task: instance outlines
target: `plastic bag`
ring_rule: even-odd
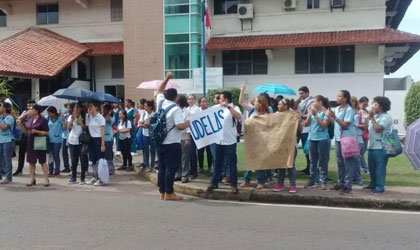
[[[104,158],[101,158],[98,162],[98,178],[105,184],[109,182],[109,170],[107,162]]]

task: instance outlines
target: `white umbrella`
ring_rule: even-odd
[[[61,99],[51,95],[44,97],[36,104],[43,106],[53,106],[57,108],[57,110],[61,110],[61,109],[65,104],[72,103],[76,103],[77,101],[75,100]]]

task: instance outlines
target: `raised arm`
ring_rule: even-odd
[[[243,85],[241,88],[239,98],[239,104],[246,110],[248,110],[249,105],[248,104],[245,100],[244,94],[246,87],[246,85]]]
[[[172,72],[168,72],[165,79],[164,80],[160,85],[157,91],[159,95],[160,94],[163,94],[169,81],[173,76]]]

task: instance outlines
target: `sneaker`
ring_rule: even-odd
[[[54,173],[54,177],[61,176],[61,174],[59,173]]]
[[[182,183],[188,183],[189,182],[189,178],[182,178]]]
[[[372,191],[372,195],[380,195],[385,193],[385,191],[384,190],[380,191],[375,189],[375,190]]]
[[[229,185],[231,182],[231,178],[230,177],[226,177],[225,181],[225,185]]]
[[[127,170],[124,171],[130,172],[134,171],[134,168],[131,166],[125,169]]]
[[[12,182],[11,180],[10,182],[10,180],[6,178],[4,179],[1,181],[0,180],[0,184],[4,185],[2,184],[8,184]]]
[[[64,169],[59,172],[63,173],[69,173],[72,171],[69,169]]]
[[[123,171],[127,169],[127,167],[126,166],[122,166],[116,169],[119,171]]]
[[[17,176],[22,175],[24,174],[20,171],[16,171],[17,172],[13,173],[13,176]]]
[[[272,190],[275,192],[283,191],[284,189],[285,188],[281,185],[276,185],[274,189]]]
[[[97,186],[102,186],[103,184],[104,183],[100,180],[98,180],[92,185]]]
[[[316,185],[312,183],[309,183],[305,184],[304,188],[307,189],[311,189],[316,187]]]
[[[344,186],[343,186],[336,184],[335,186],[330,189],[332,190],[339,191],[344,189]]]
[[[171,194],[166,193],[164,197],[164,200],[167,201],[179,201],[183,199],[183,197],[181,196],[176,195],[175,193],[171,193]]]
[[[152,167],[153,168],[149,168],[147,172],[154,172],[154,168]]]
[[[241,184],[240,187],[241,188],[247,188],[251,186],[250,183],[244,182],[246,183]]]
[[[375,190],[375,187],[371,186],[372,185],[368,185],[362,188],[365,190]]]
[[[86,183],[84,180],[82,181],[80,181],[80,185],[85,185]]]
[[[160,193],[160,200],[164,200],[165,196],[165,193]]]
[[[256,188],[258,190],[263,190],[264,189],[264,185],[260,184],[258,184]]]
[[[342,195],[352,194],[352,190],[348,188],[343,188],[341,192],[339,193]]]
[[[289,193],[296,193],[297,191],[296,186],[290,186],[289,189]]]
[[[133,156],[137,156],[139,154],[136,152],[131,152],[132,157]]]
[[[208,192],[210,192],[214,190],[214,189],[218,189],[219,188],[218,185],[216,185],[210,184],[207,189]]]
[[[76,180],[72,179],[71,178],[68,182],[68,184],[75,184],[76,182]]]
[[[321,190],[328,190],[328,185],[326,184],[321,184]]]
[[[116,151],[115,154],[115,156],[120,156],[121,154],[121,152],[120,151]]]
[[[239,189],[236,187],[231,187],[232,193],[237,194],[239,193]]]
[[[357,180],[357,184],[360,186],[363,186],[363,182],[364,181],[360,180],[358,182]]]
[[[95,184],[97,180],[94,178],[91,179],[91,180],[87,182],[87,185],[94,185]]]

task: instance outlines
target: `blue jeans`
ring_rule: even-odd
[[[14,147],[14,141],[11,142],[5,143],[0,143],[0,170],[5,174],[7,179],[12,182],[12,158]]]
[[[69,159],[69,153],[68,153],[69,151],[67,143],[67,139],[63,139],[62,144],[62,154],[64,169],[66,170],[70,170]]]
[[[363,153],[362,153],[364,149],[364,143],[359,143],[360,152],[360,156],[356,157],[358,158],[358,165],[355,169],[354,175],[354,179],[352,179],[356,182],[362,182],[361,172],[362,164],[362,159],[364,159]]]
[[[136,131],[137,133],[136,129],[132,128],[130,133],[131,137],[131,145],[130,150],[131,148],[131,153],[135,153],[137,152],[137,148],[138,144],[137,146]],[[133,122],[132,123],[133,125]]]
[[[297,147],[295,147],[295,151],[294,158],[293,168],[288,168],[287,170],[289,178],[290,184],[290,186],[295,186],[296,188],[296,169],[295,165],[297,154]],[[277,184],[281,186],[283,186],[286,172],[286,169],[278,169],[278,180]]]
[[[173,186],[176,172],[181,166],[181,159],[182,151],[180,143],[175,143],[171,144],[163,144],[158,147],[158,184],[160,193],[168,193],[170,194],[174,192]]]
[[[368,152],[368,162],[371,180],[369,185],[367,185],[371,188],[375,188],[378,191],[385,191],[386,169],[386,168],[388,161],[388,157],[384,152],[382,149],[369,149]]]
[[[155,154],[156,156],[155,149],[155,143],[151,140],[149,136],[144,136],[143,134],[143,157],[145,166],[148,167],[154,168],[155,160]],[[150,156],[151,160],[149,165],[149,151],[150,152]]]
[[[114,173],[115,172],[115,168],[113,162],[113,141],[105,141],[105,158],[107,162],[107,164],[109,168],[110,173]]]
[[[49,146],[49,157],[52,157],[52,159],[49,159],[49,174],[51,175],[60,173],[60,151],[62,142],[59,143],[50,143]]]
[[[365,159],[365,154],[367,150],[367,142],[365,142],[364,144],[363,142],[363,147],[361,149],[361,166],[365,173],[369,172],[368,171],[368,167]]]
[[[358,156],[348,158],[344,158],[342,155],[341,150],[341,143],[337,141],[336,142],[336,156],[338,168],[338,183],[336,183],[340,186],[344,186],[345,188],[352,189],[352,183],[354,176],[354,172],[357,167],[359,167],[358,164]]]
[[[220,145],[216,144],[215,153],[215,164],[214,171],[212,177],[212,185],[217,186],[222,177],[222,169],[226,159],[227,163],[227,167],[228,165],[231,181],[231,186],[233,187],[237,187],[237,163],[236,146],[236,142],[235,144],[229,145]]]
[[[259,184],[264,185],[266,181],[266,170],[256,170],[256,176],[258,185]],[[245,183],[250,183],[251,181],[251,177],[252,171],[246,171],[248,170],[244,171],[244,179]]]
[[[197,175],[198,165],[197,148],[195,143],[194,140],[190,140],[189,154],[191,168],[190,169],[190,173],[192,176],[196,176]]]
[[[96,137],[91,139],[91,143],[89,145],[89,159],[92,163],[93,172],[93,176],[96,180],[98,177],[98,162],[101,157],[102,157],[101,146],[101,139],[100,137]]]
[[[329,147],[330,141],[328,140],[314,141],[310,140],[308,149],[310,158],[310,170],[309,185],[313,185],[320,180],[322,184],[327,184],[328,171]]]

